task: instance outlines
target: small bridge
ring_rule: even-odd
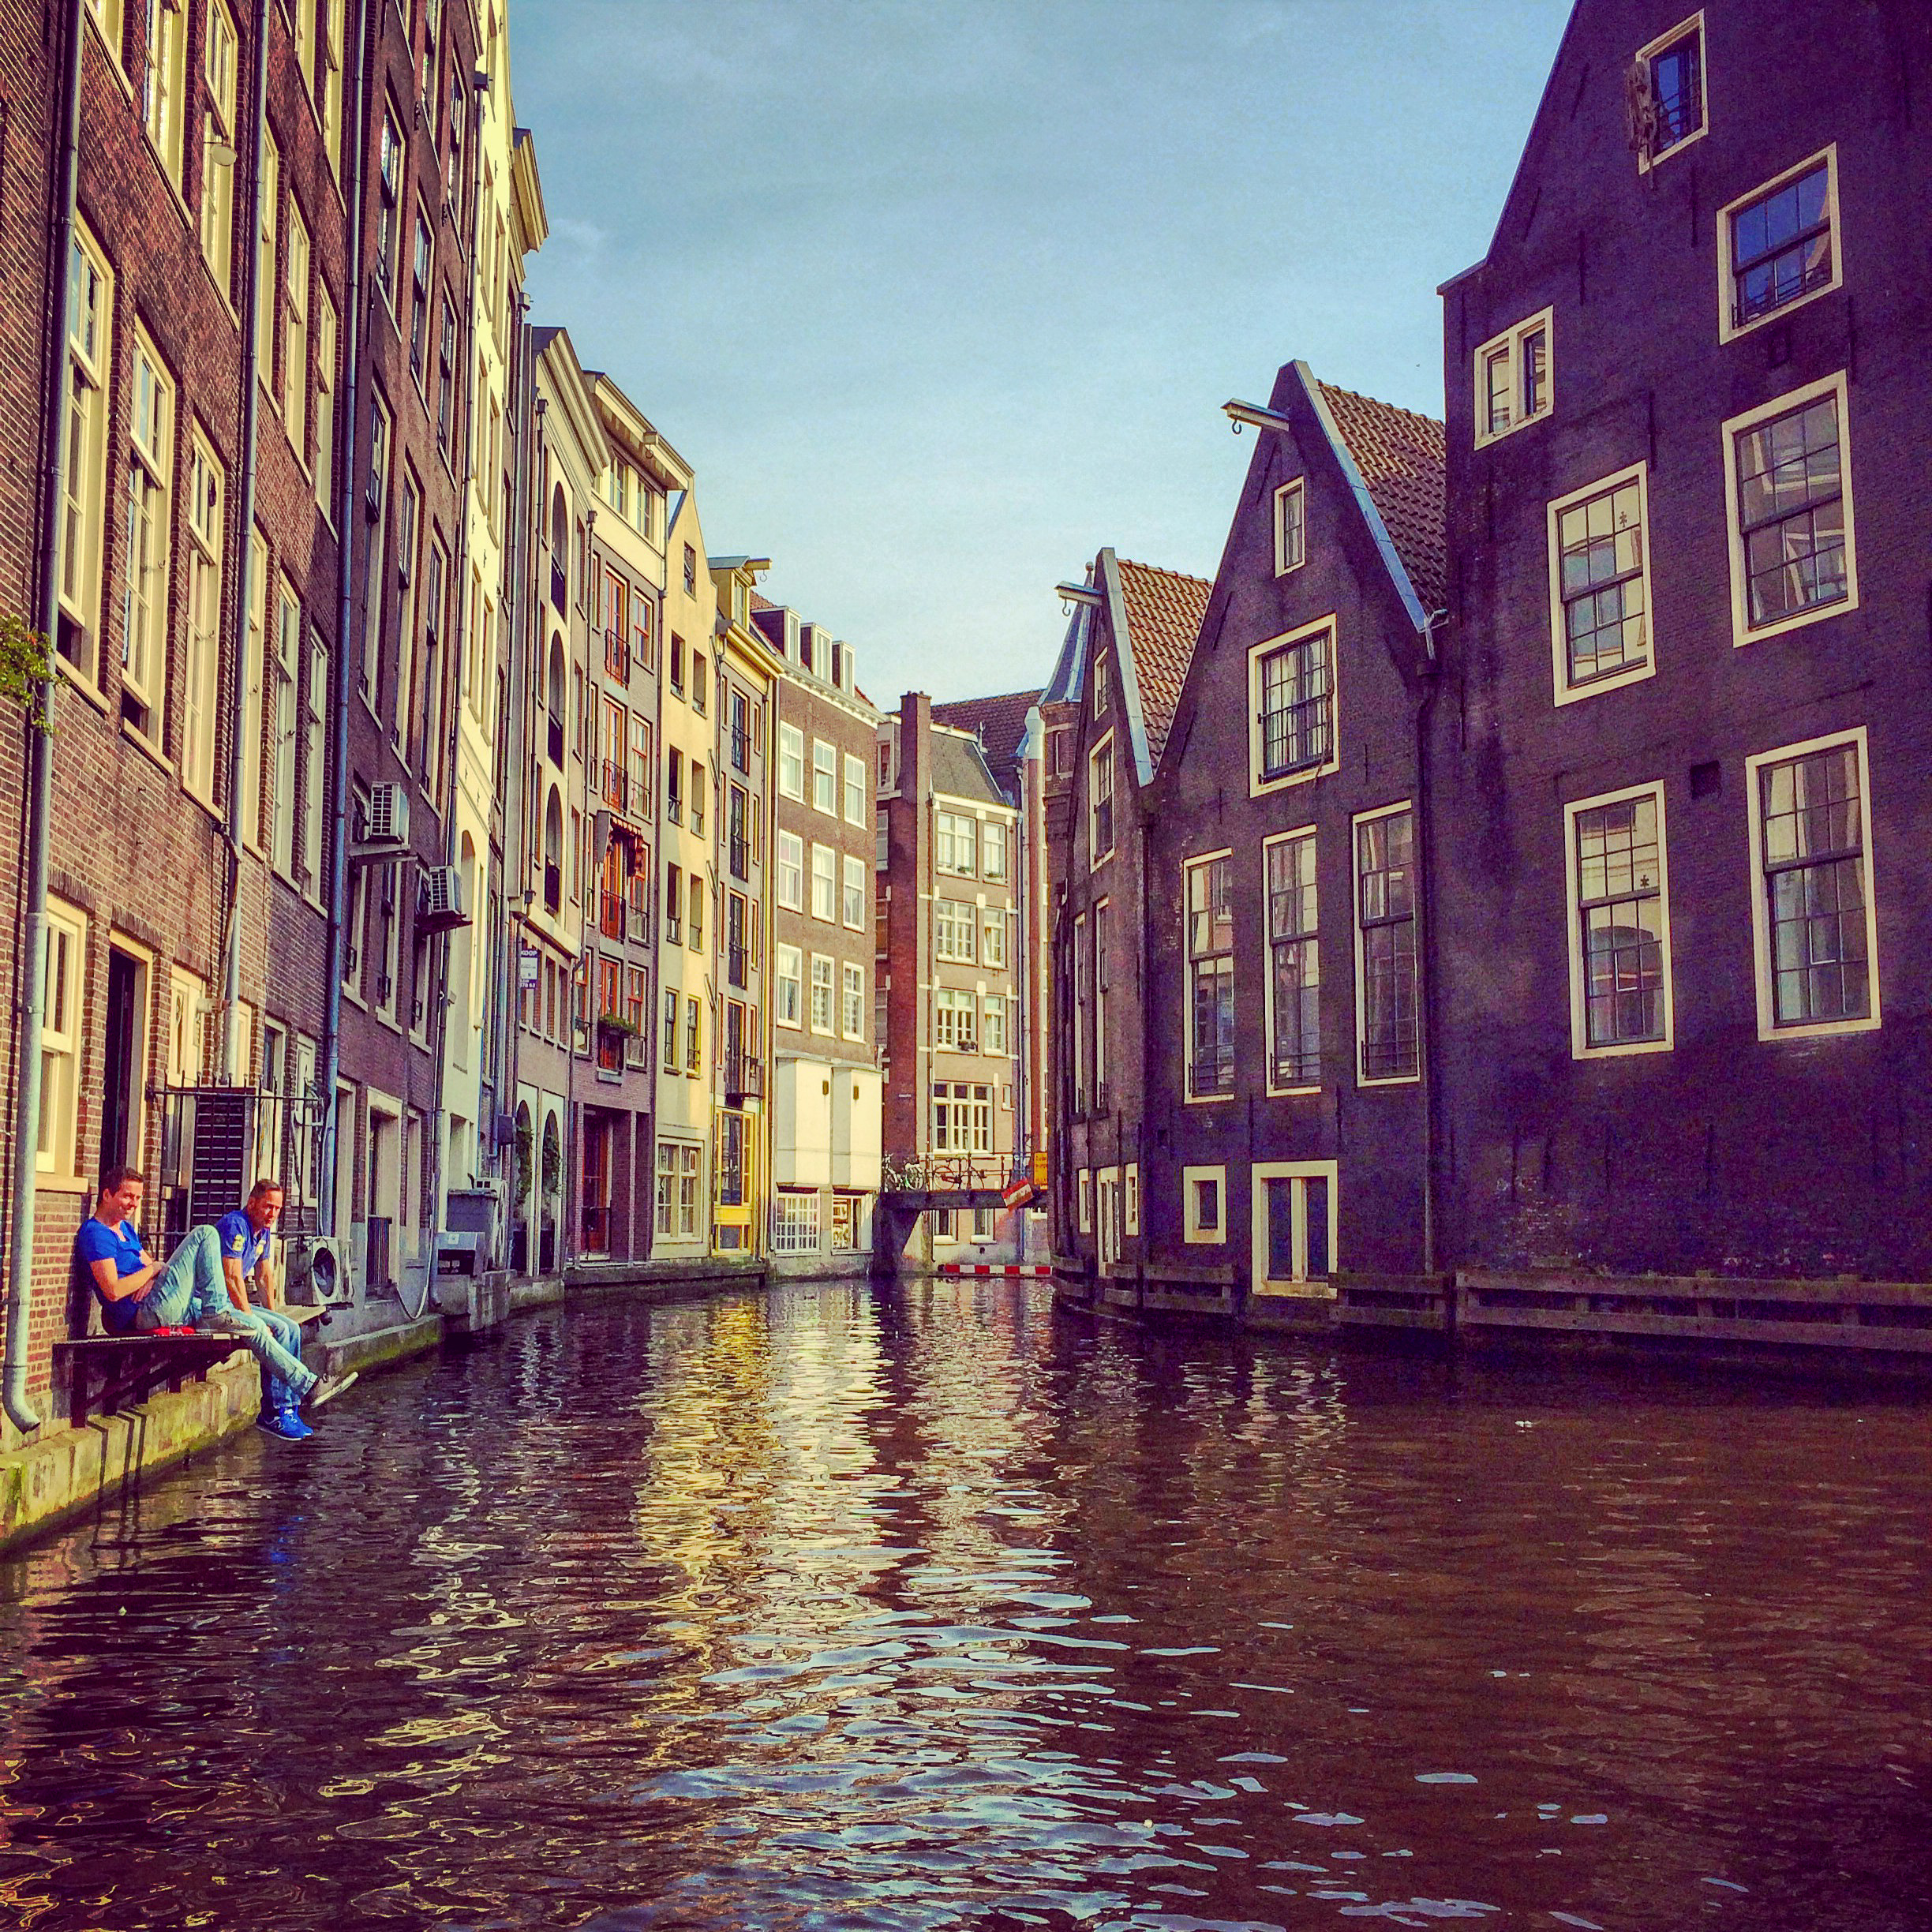
[[[1027,1172],[1005,1165],[999,1156],[933,1155],[898,1168],[886,1165],[874,1207],[870,1271],[874,1279],[894,1279],[899,1273],[907,1241],[920,1215],[933,1211],[982,1209],[1009,1211],[1028,1208],[1041,1193]]]

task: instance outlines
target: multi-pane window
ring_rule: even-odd
[[[372,406],[369,469],[365,487],[369,522],[367,602],[361,674],[362,693],[374,705],[384,617],[388,602],[383,552],[389,490],[391,417],[383,404],[378,400]]]
[[[684,1070],[687,1074],[696,1075],[700,1072],[702,1063],[702,1010],[699,1001],[695,998],[687,998],[684,1050]]]
[[[238,39],[233,21],[222,0],[212,0],[206,17],[204,50],[207,93],[201,163],[200,242],[209,268],[224,298],[232,296],[236,84]]]
[[[1544,310],[1483,344],[1475,353],[1475,439],[1479,447],[1548,414],[1554,399],[1551,358],[1552,311]]]
[[[319,897],[323,889],[324,777],[328,747],[327,721],[331,713],[330,653],[319,631],[311,631],[305,704],[302,841],[304,879],[311,894]]]
[[[279,157],[274,140],[264,132],[260,165],[260,211],[255,287],[259,378],[271,406],[278,395],[274,378],[278,298],[277,254],[279,210]]]
[[[210,447],[197,434],[189,473],[187,621],[183,725],[181,743],[182,777],[191,792],[211,805],[214,799],[224,528],[225,525],[225,476]]]
[[[1005,882],[1008,875],[1008,828],[1003,821],[989,819],[981,826],[981,856],[984,877],[990,882]]]
[[[687,1144],[680,1147],[678,1231],[680,1237],[694,1237],[699,1233],[699,1189],[701,1177],[702,1151],[698,1146]],[[697,1009],[695,1001],[691,1005],[692,1023],[695,1029]]]
[[[867,822],[867,770],[865,759],[849,754],[843,756],[843,815],[847,823],[863,828]]]
[[[978,1000],[973,990],[950,988],[940,988],[934,996],[934,1039],[938,1047],[967,1053],[979,1051],[977,1027]]]
[[[1094,953],[1094,1072],[1096,1110],[1105,1113],[1109,1105],[1110,1004],[1112,964],[1110,938],[1110,904],[1103,900],[1095,905],[1092,915],[1092,934]]]
[[[1007,1035],[1007,1002],[1002,995],[987,995],[983,1002],[982,1041],[983,1051],[989,1056],[1005,1056],[1009,1051]]]
[[[629,726],[627,786],[635,816],[647,817],[650,797],[651,724],[642,715],[632,714]]]
[[[676,988],[668,987],[664,989],[662,1022],[663,1049],[663,1070],[669,1073],[677,1072],[677,1037],[680,1002],[680,994]]]
[[[978,909],[972,904],[939,899],[935,901],[935,951],[938,959],[972,964],[975,956],[975,931]]]
[[[316,100],[331,170],[339,175],[341,159],[342,112],[342,83],[347,0],[323,0],[319,17],[321,29]]]
[[[1665,1041],[1668,1037],[1668,967],[1661,795],[1653,789],[1572,809],[1570,817],[1582,1048],[1598,1049]]]
[[[978,822],[969,815],[941,811],[936,814],[934,864],[939,872],[968,878],[975,874],[978,842]]]
[[[1705,120],[1702,26],[1694,20],[1643,49],[1635,65],[1648,85],[1631,106],[1638,118],[1632,129],[1642,166],[1659,159],[1704,129]]]
[[[833,960],[828,956],[814,953],[811,956],[810,989],[810,1025],[814,1033],[830,1034],[833,1030]]]
[[[77,223],[69,268],[69,395],[63,435],[62,492],[59,506],[57,650],[92,683],[101,681],[99,611],[106,496],[106,383],[110,365],[110,283],[107,267],[90,236]]]
[[[432,322],[430,313],[430,293],[434,249],[428,217],[419,207],[414,225],[411,260],[412,298],[410,325],[409,360],[411,373],[420,390],[425,383]]]
[[[800,835],[781,830],[776,835],[777,860],[777,896],[778,905],[794,910],[803,909],[803,844]]]
[[[706,908],[708,902],[708,893],[704,878],[695,871],[687,875],[687,923],[690,950],[700,952],[703,946]]]
[[[1841,416],[1844,391],[1835,384],[1800,402],[1732,431],[1735,496],[1734,566],[1742,571],[1743,627],[1746,632],[1782,625],[1811,612],[1845,601],[1851,594],[1850,532],[1845,502]]]
[[[836,747],[815,739],[812,747],[813,774],[812,805],[816,811],[836,817],[839,808],[837,769]]]
[[[1257,1163],[1252,1168],[1251,1181],[1256,1199],[1256,1251],[1252,1258],[1253,1279],[1258,1290],[1262,1283],[1282,1286],[1326,1279],[1334,1264],[1333,1246],[1335,1163]]]
[[[852,930],[864,930],[869,883],[867,871],[863,858],[847,855],[843,858],[842,912],[843,924]]]
[[[333,500],[335,425],[335,391],[338,329],[336,312],[325,287],[317,282],[316,312],[314,402],[314,481],[316,500],[331,523],[335,515]]]
[[[1806,298],[1834,286],[1838,278],[1835,238],[1836,198],[1833,162],[1828,155],[1806,164],[1801,170],[1725,211],[1730,330],[1733,333]]]
[[[41,1055],[41,1094],[36,1144],[36,1167],[39,1172],[62,1175],[73,1174],[78,1168],[77,1103],[80,1076],[86,926],[83,915],[51,903],[47,908]]]
[[[1419,1028],[1413,811],[1406,807],[1357,821],[1355,827],[1360,1027],[1360,1078],[1365,1082],[1413,1078],[1419,1071]]]
[[[1757,762],[1754,773],[1758,853],[1771,1025],[1779,1028],[1866,1020],[1875,1013],[1874,978],[1870,941],[1870,892],[1859,744],[1850,741]]]
[[[812,916],[829,922],[837,920],[838,884],[836,868],[837,856],[833,848],[815,844],[812,849]]]
[[[1003,968],[1006,964],[1006,933],[1007,915],[1004,908],[993,907],[987,909],[982,923],[982,961],[990,968]]]
[[[405,149],[398,118],[393,107],[385,104],[378,154],[379,200],[374,269],[385,300],[393,309],[395,304],[395,250],[402,219],[400,206]]]
[[[263,747],[266,690],[268,612],[268,560],[265,539],[259,528],[251,533],[245,567],[248,601],[248,619],[240,672],[244,706],[240,747],[242,762],[240,799],[242,841],[252,848],[260,851],[264,819],[262,789],[264,774]]]
[[[122,713],[125,721],[147,736],[159,739],[166,680],[166,630],[171,528],[170,486],[174,462],[174,391],[159,357],[144,333],[137,331],[134,345],[129,432],[125,570],[123,612]]]
[[[801,948],[779,944],[774,948],[775,978],[773,1010],[776,1023],[795,1028],[801,1024],[803,990],[803,958]]]
[[[438,350],[438,376],[436,421],[439,448],[447,456],[454,425],[457,330],[455,309],[447,295],[441,301]]]
[[[1312,1086],[1320,1080],[1320,973],[1315,834],[1312,830],[1275,841],[1265,848],[1267,914],[1270,956],[1270,1084],[1276,1088]]]
[[[676,865],[667,864],[663,899],[665,939],[668,945],[676,946],[683,945],[683,874]]]
[[[1550,520],[1560,626],[1559,695],[1620,673],[1633,673],[1648,667],[1650,648],[1644,473],[1641,466],[1553,504]]]
[[[1090,864],[1097,865],[1110,856],[1114,847],[1114,741],[1110,735],[1090,754],[1088,780]]]
[[[1305,560],[1305,489],[1303,479],[1297,478],[1280,486],[1275,496],[1275,574],[1283,575],[1299,567]]]
[[[1097,720],[1107,715],[1110,706],[1110,662],[1105,657],[1097,657],[1094,662],[1092,670],[1092,716]]]
[[[1075,917],[1073,929],[1072,968],[1073,1033],[1073,1111],[1078,1116],[1088,1112],[1091,957],[1087,946],[1088,919],[1083,913]]]
[[[865,1004],[864,970],[862,965],[848,962],[843,965],[841,992],[841,1030],[845,1038],[854,1040],[863,1039]]]
[[[804,796],[804,758],[803,732],[799,727],[781,723],[778,728],[779,747],[778,774],[780,790],[784,796],[802,802]]]
[[[309,406],[310,393],[309,287],[311,249],[308,230],[292,198],[288,209],[287,242],[284,258],[285,329],[283,373],[283,410],[287,431],[299,459],[306,465],[309,457]]]
[[[301,620],[300,607],[290,584],[285,578],[279,584],[276,605],[272,700],[269,710],[272,736],[268,763],[271,791],[270,854],[272,865],[285,878],[294,877],[296,831],[297,705]]]
[[[184,115],[185,106],[185,43],[188,21],[185,8],[160,0],[146,0],[145,68],[142,77],[144,121],[147,133],[170,179],[179,188],[182,170]]]
[[[1230,859],[1222,856],[1191,862],[1185,869],[1189,1004],[1189,1091],[1193,1096],[1231,1093],[1234,1087],[1234,950]]]
[[[807,1193],[779,1188],[773,1192],[772,1209],[772,1251],[778,1254],[817,1253],[820,1243],[820,1195],[815,1191]]]
[[[959,1082],[937,1082],[933,1085],[932,1146],[935,1152],[960,1154],[989,1153],[991,1150],[991,1089],[989,1085]]]
[[[1252,660],[1256,719],[1256,779],[1264,785],[1319,768],[1331,758],[1334,748],[1334,691],[1332,638],[1325,631],[1256,653]]]
[[[683,822],[684,754],[675,745],[668,751],[666,772],[665,817],[671,823],[681,825]]]
[[[708,785],[704,766],[693,758],[690,769],[691,781],[690,812],[691,830],[695,834],[702,835],[705,827]]]

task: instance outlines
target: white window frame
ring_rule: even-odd
[[[139,734],[157,747],[164,742],[167,676],[168,607],[173,566],[177,391],[171,373],[144,328],[135,324],[129,428],[129,487],[122,650],[122,684],[147,713]],[[154,406],[149,440],[144,444],[137,432],[134,395],[138,394],[143,364],[152,375]],[[151,577],[137,601],[133,588],[137,577]],[[137,556],[137,549],[152,556],[146,570],[140,568]]]
[[[1185,1165],[1181,1171],[1184,1242],[1188,1245],[1225,1245],[1227,1239],[1228,1196],[1225,1164]],[[1217,1188],[1218,1224],[1211,1227],[1204,1226],[1199,1219],[1197,1186],[1211,1181]]]
[[[1339,1163],[1331,1161],[1278,1161],[1252,1163],[1250,1170],[1250,1292],[1257,1296],[1273,1295],[1314,1298],[1333,1298],[1332,1279],[1339,1270]],[[1267,1248],[1267,1182],[1273,1180],[1305,1181],[1320,1178],[1327,1182],[1327,1243],[1330,1273],[1323,1278],[1309,1276],[1305,1188],[1297,1189],[1293,1211],[1292,1236],[1294,1273],[1286,1278],[1270,1276],[1266,1269]]]
[[[1338,614],[1331,612],[1318,619],[1250,646],[1247,653],[1246,699],[1249,755],[1249,796],[1260,797],[1315,780],[1339,769],[1340,630]],[[1264,743],[1260,722],[1263,661],[1277,651],[1301,645],[1325,631],[1329,637],[1329,751],[1323,762],[1294,769],[1273,778],[1264,777]]]
[[[1092,1232],[1092,1174],[1090,1169],[1082,1166],[1076,1172],[1076,1220],[1078,1231],[1084,1234]]]
[[[230,12],[223,0],[212,0],[204,21],[203,63],[207,86],[201,159],[201,200],[198,225],[204,259],[224,300],[233,307],[233,238],[235,163],[234,157],[239,40]],[[219,159],[215,150],[227,147],[230,158]]]
[[[984,907],[980,939],[980,963],[998,970],[1005,970],[1007,957],[1006,940],[1007,912],[1003,906]]]
[[[979,822],[970,814],[939,809],[934,816],[934,870],[948,877],[977,878]],[[964,863],[961,862],[962,848],[965,853]]]
[[[1474,352],[1473,366],[1474,447],[1483,448],[1533,424],[1544,421],[1553,414],[1555,388],[1553,305],[1527,316],[1480,345]],[[1531,413],[1519,413],[1522,391],[1523,343],[1540,330],[1544,335],[1544,389],[1541,406]],[[1488,373],[1490,361],[1499,354],[1507,356],[1511,405],[1511,421],[1503,429],[1491,429]]]
[[[1354,972],[1354,1084],[1359,1089],[1418,1084],[1428,1045],[1424,1029],[1424,936],[1422,931],[1421,856],[1418,842],[1413,848],[1411,864],[1415,877],[1410,917],[1415,945],[1415,994],[1417,1015],[1417,1070],[1412,1073],[1369,1076],[1365,1073],[1366,1039],[1366,998],[1365,949],[1361,914],[1360,829],[1366,824],[1408,812],[1412,816],[1412,839],[1417,829],[1413,800],[1407,798],[1354,814],[1350,820],[1350,876]]]
[[[1702,138],[1709,125],[1707,76],[1708,43],[1704,31],[1704,13],[1702,8],[1676,26],[1646,44],[1634,57],[1634,63],[1648,68],[1651,61],[1694,31],[1699,42],[1698,65],[1699,124],[1695,129],[1662,150],[1638,152],[1638,173],[1646,173]]]
[[[989,882],[1005,883],[1008,878],[1009,867],[1009,828],[1003,818],[988,818],[982,821],[979,826],[981,876]]]
[[[1140,1200],[1139,1170],[1137,1163],[1127,1163],[1123,1170],[1124,1231],[1126,1236],[1137,1238],[1140,1232]]]
[[[185,521],[188,534],[187,585],[185,598],[184,695],[180,735],[181,781],[189,792],[212,812],[215,809],[218,784],[219,703],[222,683],[223,607],[228,478],[210,443],[197,424],[192,432]],[[197,502],[211,484],[213,502]]]
[[[1840,197],[1837,144],[1834,141],[1732,199],[1717,212],[1717,247],[1720,343],[1726,343],[1790,314],[1840,288],[1844,280],[1844,231]],[[1744,322],[1735,320],[1733,307],[1733,217],[1739,211],[1776,193],[1794,180],[1814,170],[1822,163],[1827,172],[1825,200],[1829,217],[1833,257],[1832,275],[1827,283]]]
[[[829,1037],[836,1035],[837,1020],[833,957],[814,952],[810,960],[810,983],[807,989],[809,1029],[814,1035]],[[822,1024],[819,1014],[820,995],[823,993],[824,1020]]]
[[[935,898],[934,953],[936,959],[958,964],[976,963],[978,907],[969,901]],[[967,938],[966,951],[948,950],[942,945],[942,922],[956,930],[962,926]]]
[[[838,856],[833,848],[814,843],[811,848],[811,913],[814,919],[829,923],[837,923],[840,914],[840,882],[837,863]]]
[[[784,908],[803,912],[804,904],[804,844],[801,835],[781,829],[777,834],[776,894],[777,904]]]
[[[1579,1061],[1671,1051],[1674,1044],[1674,978],[1672,955],[1665,788],[1662,781],[1652,781],[1565,803],[1563,822],[1572,1059]],[[1578,878],[1577,822],[1584,813],[1601,807],[1647,797],[1654,799],[1657,816],[1658,869],[1657,894],[1660,914],[1662,1032],[1659,1039],[1589,1044],[1587,1018],[1587,966],[1580,923],[1581,904]]]
[[[842,1036],[848,1040],[863,1041],[866,1007],[864,967],[859,964],[847,960],[842,964],[841,994],[841,1024]]]
[[[1767,1041],[1802,1039],[1877,1030],[1881,1024],[1881,975],[1878,938],[1874,855],[1872,844],[1870,779],[1866,728],[1862,725],[1747,756],[1745,773],[1753,944],[1758,1039]],[[1765,766],[1849,744],[1856,747],[1859,784],[1866,951],[1870,978],[1870,1013],[1863,1017],[1780,1026],[1776,1024],[1768,910],[1765,901],[1758,772]]]
[[[1276,1083],[1276,1023],[1273,939],[1268,891],[1269,855],[1273,847],[1307,841],[1316,844],[1316,929],[1315,932],[1316,969],[1319,976],[1324,947],[1320,927],[1320,853],[1316,826],[1310,822],[1267,837],[1262,844],[1260,876],[1264,949],[1263,962],[1265,1035],[1264,1039],[1266,1091],[1270,1097],[1319,1094],[1324,1088],[1321,1079],[1284,1086]]]
[[[1278,486],[1273,497],[1273,534],[1275,576],[1283,576],[1301,567],[1307,558],[1307,504],[1305,477],[1297,477]],[[1292,503],[1298,510],[1295,526],[1299,553],[1290,557],[1288,553],[1286,511]]]
[[[820,1249],[820,1193],[778,1187],[773,1190],[771,1209],[772,1252],[775,1255],[816,1254]]]
[[[842,856],[842,923],[847,929],[863,932],[867,927],[866,909],[871,883],[869,868],[863,857],[848,853]]]
[[[1118,807],[1120,792],[1118,760],[1114,755],[1114,735],[1110,730],[1088,751],[1087,772],[1088,837],[1090,872],[1111,859],[1119,836]],[[1107,798],[1109,807],[1108,841],[1105,850],[1100,849],[1099,841],[1099,789],[1097,777],[1104,758],[1108,774]]]
[[[868,767],[866,759],[848,753],[843,755],[844,815],[846,823],[864,829],[870,822],[870,804],[867,795]],[[855,796],[857,801],[857,809],[853,809]]]
[[[41,1039],[42,1085],[39,1120],[36,1127],[36,1171],[57,1180],[71,1179],[79,1175],[78,1098],[81,1089],[88,984],[88,919],[84,912],[65,901],[49,897],[46,935],[44,1017]]]
[[[1733,647],[1754,645],[1804,626],[1848,614],[1859,608],[1848,374],[1841,370],[1726,420],[1720,429],[1730,565]],[[1738,487],[1737,447],[1739,438],[1765,421],[1801,407],[1829,393],[1837,399],[1847,596],[1764,626],[1750,626],[1749,580]]]
[[[775,946],[773,1016],[774,1024],[795,1030],[802,1030],[803,1024],[804,968],[803,950],[799,947],[779,944]]]
[[[934,998],[934,1043],[935,1050],[976,1055],[979,1050],[978,994],[973,990],[942,986],[935,990]]]
[[[837,747],[832,743],[814,738],[812,742],[811,783],[811,805],[814,811],[836,819],[841,814],[840,784]]]
[[[778,789],[782,796],[801,803],[805,799],[805,756],[803,733],[799,727],[781,722],[778,728]]]
[[[108,385],[112,379],[116,283],[104,253],[84,222],[76,218],[68,266],[69,280],[68,414],[62,430],[66,455],[56,558],[58,604],[80,635],[79,657],[56,654],[66,673],[97,693],[106,680],[103,599],[104,527],[108,513]],[[83,278],[91,279],[98,299],[92,305],[77,298]]]
[[[989,1057],[1005,1058],[1009,1054],[1007,1002],[1004,994],[988,994],[981,998],[980,1036],[983,1052]]]
[[[1181,861],[1181,938],[1180,985],[1181,1036],[1183,1046],[1184,1104],[1204,1106],[1230,1103],[1236,1098],[1238,1080],[1225,1091],[1198,1094],[1193,1090],[1193,1065],[1195,1041],[1193,1007],[1194,957],[1189,948],[1189,930],[1192,874],[1219,859],[1232,863],[1233,850],[1229,847],[1185,856]],[[1234,961],[1234,983],[1237,1020],[1240,977],[1240,950],[1237,941],[1230,949]]]
[[[1647,462],[1641,462],[1606,475],[1550,501],[1547,508],[1548,563],[1554,702],[1559,706],[1593,698],[1655,676],[1657,646],[1648,515]],[[1578,683],[1571,682],[1567,633],[1559,532],[1563,513],[1582,503],[1622,488],[1634,481],[1637,486],[1639,510],[1638,525],[1646,635],[1646,655],[1643,663]]]

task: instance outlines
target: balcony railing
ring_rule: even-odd
[[[747,948],[742,944],[728,945],[726,957],[728,983],[734,987],[742,990],[748,987],[747,969],[748,953]]]
[[[630,676],[631,661],[627,640],[622,631],[607,628],[605,634],[606,669],[620,681],[627,683]]]
[[[748,774],[750,770],[750,735],[747,729],[734,723],[731,731],[730,758],[732,766],[740,773]]]
[[[626,922],[626,903],[622,893],[604,891],[600,893],[600,930],[604,936],[621,941],[625,938]]]
[[[748,842],[743,835],[735,835],[728,840],[728,863],[732,876],[742,882],[748,880]]]
[[[602,775],[603,778],[602,795],[605,802],[616,810],[627,812],[629,809],[630,790],[627,765],[624,761],[607,759],[603,762]]]
[[[725,1054],[724,1081],[727,1101],[762,1095],[764,1090],[762,1062],[752,1054],[741,1051]]]

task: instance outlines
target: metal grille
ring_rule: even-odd
[[[1272,779],[1322,763],[1328,755],[1331,739],[1332,684],[1328,637],[1324,635],[1267,653],[1260,662],[1260,713],[1262,778]]]

